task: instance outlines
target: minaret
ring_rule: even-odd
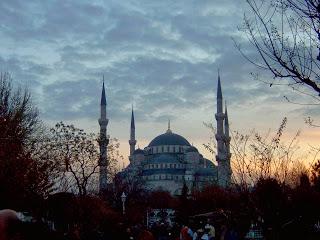
[[[107,136],[107,129],[108,121],[106,107],[107,106],[105,90],[104,81],[104,76],[103,78],[103,82],[101,99],[100,110],[100,117],[99,121],[100,129],[100,139],[99,143],[100,147],[100,153],[99,166],[100,170],[99,179],[99,192],[102,193],[107,189],[107,178],[108,173],[107,166],[108,168],[107,152],[107,148],[109,141],[108,137]]]
[[[135,150],[135,146],[137,141],[136,142],[135,135],[135,123],[133,107],[132,105],[131,123],[130,132],[130,138],[129,142],[130,148],[130,155],[129,160],[132,157]]]
[[[225,162],[226,178],[226,182],[227,186],[229,186],[231,182],[231,174],[232,172],[230,163],[231,157],[230,146],[230,142],[231,138],[229,132],[229,125],[227,108],[227,104],[225,102],[225,120],[224,124],[225,130],[225,156],[226,164]]]
[[[230,182],[230,166],[227,155],[226,146],[226,138],[224,128],[229,131],[229,127],[228,123],[224,122],[226,116],[223,112],[223,101],[221,85],[219,70],[218,72],[218,77],[217,100],[217,112],[215,116],[217,123],[217,132],[215,136],[217,141],[217,153],[216,158],[218,165],[218,185],[222,187],[226,187],[229,186]]]
[[[215,135],[217,142],[217,154],[216,159],[218,163],[218,165],[220,161],[224,160],[224,120],[225,116],[223,112],[223,100],[221,86],[220,78],[220,74],[218,72],[218,79],[217,98],[217,112],[215,115],[215,116],[217,123],[217,128],[216,137]]]
[[[225,120],[224,124],[225,132],[225,143],[226,157],[230,159],[231,154],[230,151],[230,142],[231,138],[229,132],[229,123],[228,118],[227,105],[225,102]]]

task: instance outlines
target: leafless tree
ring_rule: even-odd
[[[275,134],[272,134],[270,130],[267,134],[263,135],[252,129],[248,134],[242,134],[237,131],[232,131],[230,145],[232,156],[231,161],[233,182],[237,185],[243,188],[247,188],[256,183],[260,179],[266,179],[271,177],[277,179],[280,183],[284,183],[288,184],[294,182],[295,179],[304,169],[301,163],[301,159],[297,151],[299,149],[298,142],[298,138],[300,133],[299,130],[289,142],[285,142],[281,140],[284,131],[287,123],[287,118],[284,118]],[[209,151],[215,155],[215,144],[210,141],[209,143],[204,145]],[[214,136],[215,130],[210,124],[205,125],[210,128],[213,136]]]
[[[81,196],[85,196],[90,192],[94,192],[97,190],[98,182],[99,165],[98,164],[99,156],[98,137],[94,134],[88,134],[72,125],[67,125],[62,122],[56,124],[54,128],[51,129],[51,135],[47,142],[47,146],[52,159],[54,159],[59,178],[55,181],[59,184],[58,188],[63,191],[70,191],[75,192]],[[118,151],[119,145],[117,139],[111,139],[111,140],[108,146],[108,169],[110,178],[114,177],[116,164],[122,157]]]
[[[288,101],[299,104],[316,105],[320,105],[320,56],[319,52],[320,42],[320,4],[318,0],[246,0],[249,10],[244,16],[244,24],[240,28],[256,51],[260,57],[260,61],[250,57],[248,53],[243,49],[239,41],[235,41],[238,48],[246,59],[259,68],[271,72],[273,76],[273,80],[269,81],[265,81],[270,87],[274,85],[286,85],[298,93],[309,97],[310,102],[294,101],[285,96]]]

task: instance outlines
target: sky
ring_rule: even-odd
[[[277,129],[284,117],[288,117],[288,122],[286,138],[291,138],[298,129],[302,131],[300,139],[302,146],[316,145],[320,134],[318,129],[310,128],[303,122],[307,115],[319,120],[320,110],[313,106],[302,106],[289,103],[282,96],[287,95],[293,100],[301,98],[285,87],[271,87],[252,78],[250,73],[259,71],[242,56],[235,46],[234,41],[240,43],[245,53],[253,59],[258,59],[257,54],[242,33],[238,31],[247,8],[244,0],[166,0],[158,1],[144,0],[112,1],[56,0],[36,1],[14,0],[0,0],[0,70],[10,72],[16,84],[26,86],[32,93],[34,102],[39,108],[41,117],[49,127],[59,121],[70,123],[89,132],[98,132],[99,128],[98,121],[102,78],[103,74],[105,79],[109,118],[108,133],[120,141],[122,154],[126,157],[129,151],[128,145],[131,109],[133,104],[135,112],[137,145],[143,148],[156,136],[166,131],[168,119],[171,119],[171,129],[199,148],[206,157],[213,158],[201,145],[209,141],[210,133],[202,122],[213,122],[216,104],[217,73],[219,68],[222,84],[223,96],[227,102],[231,129],[245,133],[253,129],[263,132]],[[267,80],[272,76],[264,75]]]

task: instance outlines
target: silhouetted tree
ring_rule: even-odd
[[[260,179],[274,178],[283,183],[293,183],[295,179],[304,170],[303,165],[300,161],[298,153],[297,155],[299,131],[295,134],[289,142],[282,141],[282,139],[287,123],[287,119],[285,116],[275,134],[273,134],[269,131],[263,135],[256,130],[252,130],[247,134],[242,134],[237,131],[231,131],[231,138],[230,147],[232,155],[231,160],[232,176],[232,180],[235,185],[247,191]],[[216,154],[216,147],[214,138],[215,134],[215,130],[212,124],[205,124],[211,132],[210,142],[208,144],[204,144],[205,148],[213,154],[214,158]]]
[[[258,68],[271,72],[273,76],[273,80],[268,83],[270,87],[273,85],[286,85],[295,91],[299,94],[303,94],[310,97],[312,103],[319,104],[320,88],[319,82],[320,72],[320,56],[319,52],[320,34],[320,4],[318,0],[246,0],[250,13],[244,15],[244,23],[241,29],[246,35],[250,43],[256,50],[261,59],[260,63],[257,59],[250,58],[242,49],[239,43],[236,44],[245,57]],[[292,100],[287,98],[288,102]]]
[[[99,167],[98,163],[99,155],[98,138],[93,134],[87,134],[81,129],[77,128],[72,125],[67,125],[62,122],[56,124],[54,128],[51,129],[51,134],[47,140],[47,148],[51,158],[54,160],[58,177],[56,181],[59,185],[58,188],[62,191],[69,191],[74,192],[82,196],[86,196],[89,192],[93,193],[97,192]],[[109,177],[112,178],[116,171],[116,162],[122,158],[118,150],[119,144],[116,139],[111,139],[108,146],[108,165]]]
[[[311,175],[311,180],[316,190],[320,192],[320,160],[319,160],[312,166]]]
[[[0,207],[23,208],[31,208],[33,204],[36,208],[43,197],[47,197],[52,189],[52,182],[50,177],[51,163],[35,156],[35,146],[41,141],[42,127],[41,122],[38,116],[38,112],[31,100],[31,95],[27,89],[18,88],[14,89],[12,85],[12,77],[7,73],[1,73],[0,78],[0,170],[0,195],[2,196],[0,202]]]

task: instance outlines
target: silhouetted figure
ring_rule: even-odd
[[[19,226],[21,225],[21,221],[20,221],[16,212],[12,210],[8,209],[3,209],[5,210],[0,210],[0,240],[8,240],[12,238],[13,238],[14,235],[18,233]]]

